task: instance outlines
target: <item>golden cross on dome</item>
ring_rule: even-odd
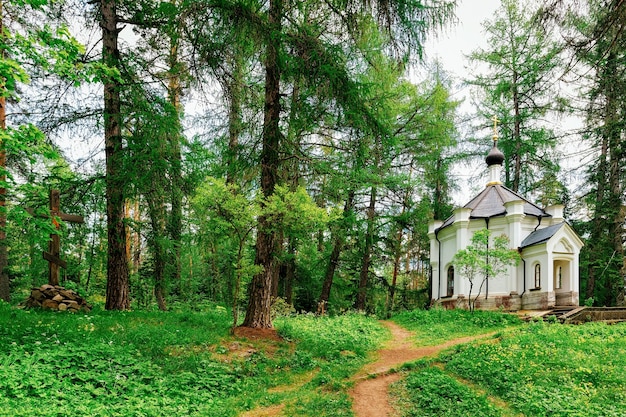
[[[495,114],[492,118],[493,124],[494,122],[493,129],[493,136],[494,144],[496,143],[498,139],[497,126],[498,122],[500,122],[500,121]]]

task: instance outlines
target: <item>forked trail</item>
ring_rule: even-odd
[[[394,417],[394,411],[389,402],[388,388],[390,384],[400,379],[400,373],[387,374],[388,371],[404,363],[437,354],[443,350],[458,344],[466,343],[486,335],[458,338],[436,346],[422,347],[414,347],[411,341],[412,333],[390,321],[384,321],[383,324],[389,328],[392,334],[392,339],[386,343],[386,347],[378,351],[378,360],[364,367],[362,371],[356,375],[356,384],[350,393],[353,400],[353,410],[356,417]]]

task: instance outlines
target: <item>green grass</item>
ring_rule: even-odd
[[[422,346],[437,345],[449,340],[466,336],[472,336],[500,330],[522,324],[521,320],[514,315],[490,311],[479,311],[471,312],[464,310],[447,310],[439,308],[428,310],[416,310],[401,313],[393,317],[393,321],[416,333],[415,345]]]
[[[116,312],[94,311],[90,315],[18,310],[0,302],[0,416],[235,416],[248,409],[283,404],[282,414],[294,417],[353,416],[348,392],[352,376],[367,362],[371,352],[390,336],[387,330],[371,317],[355,314],[333,317],[297,316],[277,319],[275,324],[284,341],[252,341],[229,336],[230,316],[224,308],[209,305],[203,312]],[[403,313],[394,320],[417,333],[419,345],[434,345],[453,338],[496,331],[498,337],[452,348],[438,358],[404,367],[405,379],[394,387],[403,416],[595,416],[621,416],[626,408],[626,325],[610,326],[594,323],[578,326],[538,323],[522,324],[513,316],[497,313],[432,310]]]
[[[359,315],[331,318],[297,317],[278,320],[276,325],[289,341],[279,342],[239,340],[229,336],[230,318],[225,309],[215,306],[202,312],[113,312],[95,311],[89,314],[76,314],[18,310],[0,302],[0,416],[49,416],[70,415],[93,416],[236,416],[247,409],[284,403],[291,416],[326,415],[351,416],[349,400],[345,393],[348,378],[365,362],[368,352],[378,346],[388,333],[374,319]],[[323,405],[326,414],[319,414]]]
[[[610,326],[602,323],[592,323],[580,326],[548,325],[541,322],[531,324],[503,336],[500,343],[491,343],[468,345],[459,348],[444,356],[445,369],[473,381],[508,403],[514,408],[528,416],[561,416],[566,417],[623,416],[626,409],[626,324]]]
[[[432,366],[428,363],[423,363],[407,375],[403,380],[392,387],[392,392],[396,399],[399,408],[403,409],[402,417],[438,417],[444,415],[448,417],[468,417],[472,416],[491,417],[497,417],[501,415],[498,409],[492,405],[485,395],[477,393],[466,385],[445,374],[442,370]]]

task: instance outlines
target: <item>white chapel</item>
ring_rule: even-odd
[[[579,306],[579,255],[583,242],[563,217],[563,205],[555,205],[541,208],[504,186],[500,180],[501,170],[505,156],[497,147],[497,137],[494,133],[494,144],[486,159],[489,172],[489,181],[486,188],[462,207],[455,210],[453,215],[444,221],[432,221],[429,226],[431,277],[431,302],[449,308],[467,308],[470,281],[455,271],[452,261],[455,254],[469,245],[474,232],[486,228],[490,230],[492,237],[504,234],[509,238],[511,248],[519,250],[521,261],[517,266],[510,266],[507,273],[488,279],[475,304],[476,308],[513,310],[528,309],[547,309],[557,306]],[[476,295],[477,289],[473,287],[472,301]]]

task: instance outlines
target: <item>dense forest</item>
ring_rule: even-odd
[[[220,302],[241,313],[244,327],[272,327],[271,303],[283,308],[324,313],[354,309],[385,315],[395,310],[428,306],[428,221],[451,215],[456,172],[486,155],[490,146],[491,118],[499,118],[499,146],[506,156],[504,185],[543,205],[566,203],[568,218],[585,241],[581,262],[581,301],[608,306],[623,304],[626,270],[624,249],[626,205],[626,4],[619,0],[503,1],[495,14],[483,24],[488,47],[474,51],[468,58],[467,80],[454,80],[439,63],[424,61],[426,40],[457,23],[454,0],[353,1],[155,0],[0,0],[0,298],[16,304],[26,299],[32,287],[48,282],[48,260],[42,257],[55,233],[60,239],[61,285],[78,290],[107,309],[156,308],[166,310],[175,303]],[[459,81],[472,90],[473,114],[461,114],[454,92]],[[49,190],[60,190],[60,212],[83,217],[84,223],[72,223],[50,208]],[[564,120],[581,120],[577,129],[567,129]]]

